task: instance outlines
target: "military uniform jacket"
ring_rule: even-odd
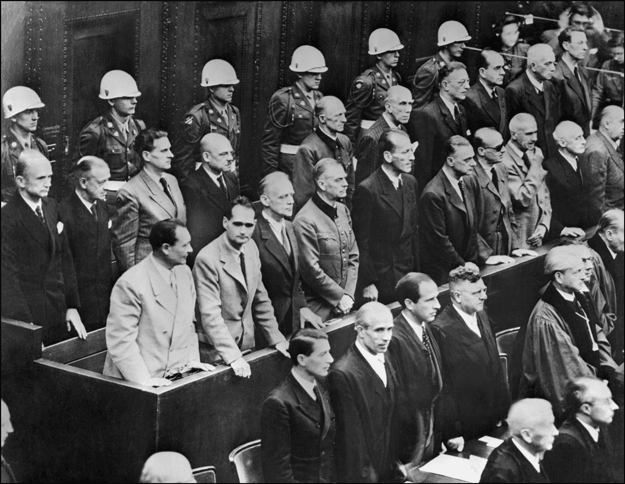
[[[317,119],[314,115],[314,109],[305,95],[296,83],[291,86],[280,89],[273,94],[269,102],[267,119],[263,133],[261,149],[263,164],[263,173],[266,174],[279,169],[280,144],[299,146],[314,130],[317,125]],[[320,91],[314,89],[313,94],[316,103],[324,96]]]
[[[560,59],[556,64],[556,68],[551,82],[558,87],[560,91],[561,113],[560,121],[568,120],[577,123],[582,129],[586,139],[590,133],[590,129],[592,106],[589,75],[587,70],[579,64],[578,68],[578,72],[582,81],[581,84],[564,60]]]
[[[202,162],[200,142],[205,135],[211,133],[218,133],[228,138],[235,153],[235,159],[238,159],[241,131],[241,124],[239,108],[229,103],[226,106],[228,121],[223,117],[212,100],[208,99],[202,103],[195,105],[185,114],[179,135],[174,146],[174,158],[171,171],[177,177],[179,181],[183,181],[187,176],[195,170],[195,162]]]
[[[354,145],[357,141],[360,130],[360,124],[361,120],[375,121],[380,117],[385,110],[385,100],[387,92],[390,87],[401,83],[401,76],[392,69],[390,76],[391,76],[390,86],[387,78],[377,64],[362,73],[353,81],[346,107],[346,115],[347,119],[344,130],[344,134],[348,136]]]
[[[1,198],[3,202],[8,202],[16,191],[15,182],[15,167],[18,159],[24,148],[20,142],[10,130],[7,134],[2,137],[1,150]],[[47,158],[49,158],[48,148],[45,142],[41,139],[31,134],[31,148],[39,151]]]
[[[79,145],[79,156],[93,155],[105,160],[109,166],[111,175],[110,181],[126,181],[139,172],[142,167],[141,157],[134,149],[134,141],[139,132],[146,128],[145,122],[133,116],[130,116],[129,131],[126,138],[110,111],[98,117],[83,128],[80,134]]]
[[[440,53],[437,54],[420,66],[416,73],[410,86],[413,96],[413,113],[433,100],[439,91],[439,86],[438,77],[440,69],[448,63],[441,57]]]

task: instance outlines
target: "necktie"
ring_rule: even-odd
[[[282,244],[285,250],[285,251],[290,258],[291,255],[291,248],[286,229],[286,224],[284,224],[282,228]]]
[[[35,210],[37,216],[43,225],[45,226],[45,220],[40,206],[37,206]]]
[[[581,79],[578,68],[576,65],[574,68],[574,74],[576,78],[582,87],[583,87]]]
[[[322,403],[321,394],[317,385],[316,384],[313,388],[314,396],[315,394],[317,404],[322,408]]]
[[[530,165],[531,165],[527,152],[526,151],[523,155],[522,159],[524,163],[528,170],[530,169]]]
[[[497,101],[498,98],[497,93],[495,89],[492,90],[492,94],[491,96],[493,100]]]
[[[240,265],[243,276],[246,283],[247,284],[246,272],[245,259],[243,252],[240,252],[239,257],[240,261]]]
[[[459,186],[461,194],[462,201],[466,203],[465,187],[464,180],[460,179],[459,182]]]
[[[422,327],[422,341],[425,348],[429,356],[431,357],[432,355],[431,345],[429,337],[425,329],[425,327]]]
[[[592,350],[597,352],[598,346],[592,332],[590,325],[590,321],[587,315],[579,301],[576,296],[574,302],[575,312],[585,320],[587,330],[590,338],[592,342]]]
[[[398,182],[397,189],[398,191],[401,190],[403,185],[402,180],[401,178],[398,178]]]
[[[177,295],[177,287],[175,274],[173,270],[171,270],[170,273],[170,284],[175,294]]]
[[[223,178],[223,174],[218,177],[220,187],[222,191],[228,200],[230,200],[228,191]]]
[[[98,219],[96,203],[93,203],[91,206],[90,210],[96,222],[98,221]]]
[[[164,177],[163,177],[159,180],[162,186],[164,191],[169,198],[175,206],[176,205],[172,195],[171,194],[169,189],[168,184]]]
[[[459,108],[457,104],[455,104],[454,107],[454,118],[458,123],[459,121],[460,113]]]
[[[499,192],[499,188],[498,179],[495,167],[493,167],[492,169],[491,167],[492,181],[492,182],[498,192]]]

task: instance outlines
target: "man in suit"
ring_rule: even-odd
[[[351,225],[351,219],[348,208],[338,200],[345,198],[347,187],[346,175],[342,165],[333,159],[325,158],[317,163],[312,172],[318,190],[297,215],[294,220],[294,227],[300,250],[299,263],[304,284],[304,290],[309,308],[325,322],[335,315],[348,314],[353,307],[359,264],[359,251]]]
[[[261,277],[261,265],[258,248],[251,238],[255,225],[256,212],[247,197],[237,197],[232,201],[230,209],[223,218],[224,233],[199,252],[194,265],[193,272],[198,296],[197,319],[196,323],[203,360],[213,361],[219,357],[234,370],[236,376],[249,378],[251,374],[250,366],[243,357],[243,351],[256,348],[255,325],[261,330],[267,343],[288,357],[288,343],[279,330],[274,311]]]
[[[396,404],[397,378],[395,369],[385,357],[393,332],[393,317],[389,308],[377,302],[369,302],[362,306],[356,314],[355,327],[357,334],[356,341],[338,361],[328,375],[331,398],[337,418],[336,452],[337,481],[350,483],[401,482],[394,464],[395,454],[394,446],[393,415]]]
[[[605,211],[612,208],[625,209],[625,178],[623,157],[619,149],[619,142],[622,142],[624,130],[624,112],[622,108],[617,106],[607,106],[602,112],[598,131],[594,133],[588,138],[585,151],[580,160],[581,171],[585,182],[590,221],[595,224]]]
[[[505,139],[509,138],[505,96],[505,92],[502,86],[505,73],[505,62],[503,57],[497,52],[490,50],[483,50],[480,54],[480,61],[478,69],[478,78],[474,85],[469,89],[462,104],[466,108],[469,128],[473,134],[479,129],[485,127],[490,127],[498,131]]]
[[[545,180],[547,173],[542,164],[544,158],[542,150],[536,146],[538,125],[533,117],[525,112],[515,116],[510,122],[511,140],[507,143],[502,162],[508,173],[508,187],[513,206],[512,227],[512,249],[527,249],[541,245],[550,227],[552,211],[548,187]]]
[[[484,307],[487,296],[487,289],[481,276],[470,267],[459,267],[449,273],[449,290],[451,302],[438,316],[432,325],[432,331],[440,349],[444,384],[441,399],[440,426],[443,440],[448,448],[461,451],[465,441],[476,438],[493,431],[505,416],[509,403],[492,326]]]
[[[173,156],[170,143],[166,132],[151,127],[140,132],[135,140],[135,149],[145,165],[138,175],[122,186],[117,195],[117,215],[114,219],[112,228],[113,246],[121,274],[148,256],[152,250],[149,241],[150,231],[156,222],[169,218],[177,218],[186,224],[186,208],[176,178],[164,171],[170,169]]]
[[[200,146],[202,164],[198,169],[190,172],[181,186],[182,193],[187,207],[188,227],[192,237],[192,246],[195,252],[188,258],[188,263],[192,267],[196,256],[203,248],[223,233],[223,218],[230,208],[231,201],[238,197],[240,193],[238,179],[231,170],[234,159],[234,151],[230,142],[225,136],[217,133],[208,133],[201,139]]]
[[[520,113],[528,113],[534,118],[537,124],[537,146],[548,156],[553,156],[558,149],[551,135],[560,119],[560,97],[559,90],[549,82],[555,71],[555,59],[552,48],[545,44],[537,44],[530,47],[527,54],[527,70],[507,86],[505,90],[508,126],[513,117]]]
[[[459,62],[452,62],[440,70],[439,74],[440,84],[439,94],[428,104],[417,112],[413,112],[409,126],[409,133],[412,139],[416,139],[419,143],[416,153],[415,175],[421,187],[425,186],[437,173],[445,163],[446,156],[441,148],[448,139],[455,135],[467,137],[471,134],[468,128],[467,114],[465,108],[459,103],[465,99],[469,86],[469,77],[465,65]]]
[[[76,180],[76,187],[74,192],[59,205],[60,218],[65,225],[70,249],[74,263],[81,306],[79,313],[88,332],[105,326],[109,310],[110,296],[113,285],[113,279],[111,257],[111,238],[110,231],[111,223],[106,202],[105,186],[110,176],[110,169],[104,160],[90,155],[79,160],[74,169],[74,176]]]
[[[550,196],[552,211],[550,230],[552,237],[564,236],[575,237],[585,237],[584,229],[591,225],[587,212],[587,203],[584,196],[583,181],[577,157],[584,153],[586,141],[581,127],[573,122],[569,121],[562,121],[556,128],[553,135],[559,146],[556,156],[546,159],[543,166],[547,171],[546,181]]]
[[[257,221],[252,237],[259,250],[261,265],[262,279],[271,301],[280,331],[284,336],[289,336],[307,323],[317,328],[324,327],[320,317],[314,314],[307,306],[300,279],[299,258],[300,252],[293,225],[287,218],[291,218],[293,211],[293,187],[288,176],[282,172],[273,172],[263,178],[259,186],[260,199],[263,209]]]
[[[396,408],[398,435],[398,458],[403,462],[417,465],[434,457],[440,448],[440,438],[434,431],[435,408],[443,386],[441,354],[429,325],[436,317],[437,310],[441,307],[437,298],[438,288],[432,279],[425,274],[412,272],[401,278],[396,287],[395,297],[402,307],[402,311],[394,320],[393,336],[389,345],[389,359],[397,370],[399,384]]]
[[[39,151],[28,149],[21,153],[15,168],[17,191],[2,210],[1,225],[2,248],[1,273],[2,302],[1,307],[2,316],[43,326],[43,345],[50,345],[69,338],[72,326],[80,338],[85,339],[87,334],[79,314],[80,302],[77,286],[76,275],[64,225],[60,220],[56,202],[46,197],[51,186],[52,171],[50,163]]]
[[[151,230],[149,238],[152,249],[151,254],[123,274],[116,283],[111,294],[111,307],[106,326],[107,354],[102,374],[150,386],[158,387],[172,385],[167,377],[193,369],[212,371],[214,367],[200,362],[198,342],[193,323],[196,294],[190,269],[185,265],[187,256],[191,252],[190,235],[183,223],[176,219],[166,219],[155,223]]]
[[[376,301],[386,304],[394,302],[394,291],[398,280],[408,273],[418,269],[418,222],[417,199],[418,188],[416,179],[411,175],[414,156],[409,137],[405,132],[393,129],[383,133],[380,139],[380,148],[383,158],[383,165],[357,187],[354,198],[353,225],[360,254],[357,300],[363,298],[365,302]]]
[[[614,458],[607,433],[607,426],[612,423],[615,412],[618,407],[612,399],[612,394],[605,383],[595,378],[582,377],[567,385],[566,399],[568,410],[570,415],[559,429],[559,434],[554,441],[552,450],[545,454],[544,465],[552,483],[565,483],[576,482],[583,483],[618,482],[613,472]]]
[[[306,329],[299,330],[290,340],[289,349],[293,366],[285,380],[269,394],[262,406],[261,417],[262,466],[265,482],[279,483],[290,482],[330,483],[335,481],[334,451],[336,424],[329,393],[325,381],[333,359],[327,334],[317,329]]]
[[[512,435],[491,453],[479,483],[546,483],[551,482],[541,462],[545,454],[552,449],[554,440],[558,433],[550,403],[542,399],[534,398],[518,400],[511,407],[508,413],[507,422]]]
[[[378,142],[383,133],[391,129],[406,130],[405,125],[409,121],[412,108],[412,96],[409,90],[402,86],[394,86],[387,90],[386,98],[384,102],[384,111],[380,117],[373,123],[369,129],[362,130],[356,146],[356,158],[357,160],[356,179],[355,183],[356,187],[380,166],[379,149]]]
[[[568,120],[576,123],[581,127],[586,138],[590,135],[592,107],[590,79],[587,70],[582,65],[588,51],[588,46],[586,34],[582,29],[567,27],[560,33],[558,37],[563,53],[557,64],[553,77],[553,83],[560,90],[561,114],[561,120]]]
[[[315,129],[302,143],[297,151],[295,158],[292,177],[295,194],[295,212],[296,214],[315,192],[315,185],[312,174],[313,168],[319,160],[326,158],[332,158],[341,163],[347,174],[348,188],[344,202],[350,209],[354,188],[354,177],[353,148],[352,143],[348,137],[342,133],[345,123],[345,107],[339,99],[333,96],[326,96],[318,101],[315,108],[315,115],[318,120],[318,125]]]

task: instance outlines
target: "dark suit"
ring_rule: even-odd
[[[401,312],[394,320],[393,336],[387,354],[397,372],[399,386],[396,405],[397,429],[402,429],[398,434],[398,455],[402,462],[412,462],[417,464],[423,460],[428,460],[433,457],[432,452],[439,450],[440,439],[433,434],[434,409],[442,388],[441,356],[438,346],[427,323],[422,323],[424,330],[429,336],[432,352],[431,360],[421,340]]]
[[[261,422],[261,444],[263,474],[266,482],[322,482],[334,482],[334,455],[335,419],[328,390],[317,380],[322,402],[314,401],[290,372],[284,381],[272,391],[262,405]]]
[[[447,281],[449,271],[468,262],[478,263],[478,240],[474,201],[468,190],[465,204],[445,174],[441,169],[425,188],[418,204],[420,224],[419,232],[420,256],[422,271],[431,276],[438,285]]]
[[[481,337],[471,330],[451,303],[438,315],[431,327],[440,349],[443,366],[443,392],[441,398],[441,426],[443,440],[461,436],[466,440],[476,438],[494,430],[497,422],[506,416],[509,404],[506,392],[496,343],[487,314],[483,310],[476,314]]]
[[[418,270],[418,229],[417,195],[418,189],[416,179],[410,175],[402,174],[402,187],[397,191],[381,166],[375,172],[359,185],[355,193],[353,210],[352,214],[354,231],[360,252],[360,260],[358,282],[361,290],[371,284],[375,284],[379,292],[378,301],[387,304],[394,301],[394,291],[397,281],[406,274]]]
[[[529,113],[535,118],[537,125],[537,144],[547,157],[554,156],[557,150],[557,145],[552,134],[560,119],[560,98],[558,89],[548,81],[543,81],[543,95],[538,94],[534,86],[529,79],[526,71],[507,86],[505,91],[507,112],[507,125],[516,114],[523,113]]]
[[[557,483],[607,483],[618,482],[612,472],[614,464],[611,446],[608,444],[607,428],[602,427],[599,433],[599,439],[596,443],[577,417],[573,416],[567,419],[559,429],[559,434],[555,439],[552,450],[546,452],[543,464],[552,482]]]
[[[452,114],[444,103],[439,94],[435,96],[434,100],[415,113],[414,110],[411,116],[410,128],[411,139],[418,141],[419,145],[415,154],[416,158],[414,172],[420,186],[424,187],[432,179],[445,163],[444,144],[452,135],[458,135],[468,138],[469,134],[466,109],[459,103],[460,118],[455,121]]]
[[[469,129],[473,135],[479,129],[485,127],[490,127],[498,131],[503,137],[505,142],[509,137],[508,125],[506,124],[507,117],[505,95],[504,89],[498,86],[494,86],[494,90],[497,94],[497,99],[493,99],[487,91],[482,82],[478,79],[476,83],[470,87],[462,104],[466,108]]]
[[[276,236],[264,215],[259,215],[252,237],[258,247],[261,263],[262,279],[271,301],[280,331],[283,335],[287,336],[300,329],[300,309],[307,307],[305,297],[300,283],[299,262],[299,249],[292,223],[285,220],[287,234],[292,252],[291,258],[288,256],[280,240]]]
[[[486,467],[481,476],[480,483],[549,483],[550,481],[541,463],[540,466],[542,472],[538,473],[533,466],[515,445],[511,437],[506,440],[490,454]]]
[[[181,188],[187,209],[187,226],[191,236],[191,244],[194,252],[188,256],[187,262],[192,268],[198,252],[224,232],[223,219],[230,207],[230,201],[239,196],[239,184],[235,175],[231,172],[223,172],[224,180],[228,193],[227,197],[205,170],[203,165],[191,173],[185,178]]]
[[[393,477],[393,462],[394,452],[392,448],[392,422],[396,399],[396,377],[394,368],[386,361],[387,387],[382,381],[354,344],[348,350],[334,365],[328,376],[332,400],[337,420],[336,457],[338,482],[384,482]]]
[[[97,220],[82,202],[75,191],[59,205],[60,218],[65,225],[69,245],[73,258],[81,304],[80,316],[88,332],[105,326],[109,310],[111,292],[113,287],[111,259],[111,246],[110,221],[106,203],[101,201],[96,202]]]
[[[581,79],[581,84],[564,60],[561,58],[556,64],[556,68],[552,78],[552,83],[560,89],[561,109],[561,121],[567,120],[572,121],[579,125],[582,129],[585,137],[589,137],[592,110],[591,91],[590,82],[587,70],[579,64],[578,68],[578,72]]]
[[[17,191],[13,197],[2,210],[1,224],[2,228],[2,269],[1,273],[2,289],[2,316],[43,326],[43,344],[48,345],[67,339],[70,335],[66,328],[66,309],[80,307],[75,270],[67,238],[67,232],[60,222],[56,201],[46,198],[42,199],[42,210],[46,223],[45,227]]]

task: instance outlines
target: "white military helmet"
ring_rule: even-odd
[[[369,38],[369,55],[380,55],[387,52],[400,50],[404,48],[404,47],[396,33],[389,29],[383,28],[379,28],[372,32]]]
[[[16,86],[7,90],[3,97],[3,106],[5,119],[10,118],[26,110],[43,108],[45,105],[35,91],[25,86]]]
[[[466,28],[460,22],[454,21],[447,21],[440,26],[438,32],[438,42],[437,44],[439,47],[451,44],[457,42],[464,42],[470,40],[471,38]]]
[[[297,48],[293,53],[290,67],[290,71],[302,73],[308,72],[315,73],[325,73],[328,69],[326,66],[323,54],[316,48],[308,45],[304,45]]]
[[[100,92],[99,97],[106,100],[124,97],[137,97],[141,95],[137,85],[133,77],[124,71],[120,70],[113,70],[106,73],[102,78],[100,86]]]
[[[232,65],[224,60],[218,59],[213,59],[206,63],[202,71],[202,75],[201,86],[206,87],[210,87],[222,85],[234,85],[240,82]]]

